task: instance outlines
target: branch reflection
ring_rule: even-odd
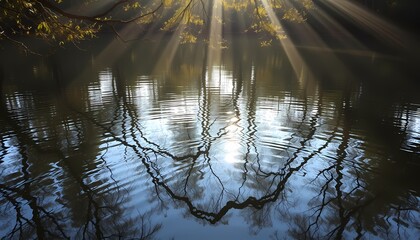
[[[419,220],[419,205],[414,162],[418,159],[417,125],[413,122],[420,120],[418,106],[409,102],[398,105],[375,92],[375,86],[353,80],[358,75],[338,80],[328,74],[328,69],[309,69],[313,78],[301,79],[295,72],[281,48],[257,50],[251,47],[252,41],[239,41],[220,52],[223,62],[212,60],[199,44],[180,46],[173,58],[173,66],[158,68],[142,65],[140,55],[151,51],[149,46],[132,47],[129,55],[111,63],[98,59],[78,76],[70,75],[65,56],[46,65],[34,67],[53,73],[49,83],[55,83],[54,92],[39,90],[40,94],[22,89],[15,91],[5,83],[0,104],[1,119],[0,150],[1,177],[0,191],[2,235],[6,238],[23,238],[30,235],[39,238],[132,238],[149,239],[158,236],[167,226],[156,222],[165,221],[163,216],[173,209],[183,211],[184,219],[179,221],[197,220],[203,224],[228,224],[230,219],[240,219],[246,222],[255,234],[264,229],[273,229],[272,237],[279,238],[284,231],[292,238],[320,238],[411,237]],[[301,54],[308,63],[320,60],[304,49]],[[369,104],[376,98],[383,100],[377,114]],[[88,65],[93,56],[81,56],[80,64]],[[36,70],[30,73],[26,78],[34,78]],[[334,56],[334,61],[346,58]],[[383,139],[393,139],[390,144]]]

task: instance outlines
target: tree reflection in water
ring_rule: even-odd
[[[179,49],[170,67],[161,66],[167,72],[150,74],[150,70],[138,54],[153,56],[158,47],[142,46],[132,48],[115,63],[104,62],[99,58],[89,65],[89,56],[82,56],[79,62],[85,71],[78,75],[71,71],[64,54],[49,64],[35,61],[28,68],[38,71],[21,71],[25,79],[45,78],[48,74],[38,76],[39,72],[50,73],[49,90],[12,90],[13,84],[5,84],[1,101],[1,129],[0,142],[1,180],[0,191],[2,236],[6,238],[23,238],[33,236],[40,238],[154,238],[164,231],[170,236],[173,228],[161,224],[171,209],[183,210],[185,221],[192,217],[204,224],[227,224],[234,219],[245,221],[254,235],[265,228],[273,229],[271,237],[281,239],[286,231],[292,238],[361,238],[375,236],[382,238],[403,238],[415,236],[419,229],[419,206],[415,170],[404,170],[414,167],[419,155],[418,127],[412,123],[420,118],[415,102],[382,101],[380,115],[369,106],[373,99],[390,99],[375,93],[375,84],[356,81],[357,73],[340,80],[329,76],[326,69],[302,69],[314,73],[308,77],[296,76],[283,51],[248,47],[254,43],[239,42],[221,52],[222,64],[197,47],[184,46]],[[380,73],[363,71],[364,78],[379,78]],[[301,51],[308,64],[314,60],[310,52]],[[331,62],[329,57],[316,57],[316,61]],[[338,56],[346,61],[353,61],[352,57]],[[10,81],[10,77],[3,73],[5,80]]]

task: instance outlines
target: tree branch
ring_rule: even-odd
[[[81,15],[70,13],[64,10],[47,0],[36,0],[44,9],[46,8],[53,11],[58,14],[71,19],[83,20],[102,24],[109,23],[130,23],[142,18],[152,15],[159,11],[163,6],[163,1],[154,9],[146,13],[138,15],[130,19],[125,20],[121,19],[101,19],[101,17],[105,16],[114,10],[116,7],[125,2],[127,2],[130,0],[122,0],[118,2],[113,5],[103,13],[92,16]]]

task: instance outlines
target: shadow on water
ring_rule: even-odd
[[[143,239],[181,237],[185,229],[193,236],[269,237],[280,239],[286,236],[293,238],[410,238],[419,234],[419,198],[420,100],[413,91],[409,74],[400,70],[405,61],[384,56],[375,58],[338,53],[324,54],[303,47],[298,50],[309,67],[297,77],[282,47],[257,48],[254,40],[234,40],[231,48],[221,50],[222,62],[218,63],[209,58],[209,50],[199,44],[181,46],[169,66],[154,67],[161,48],[158,43],[144,43],[124,49],[116,59],[108,59],[106,52],[93,53],[65,51],[49,58],[30,58],[17,69],[13,62],[2,61],[2,94],[0,102],[0,193],[0,233],[3,238],[138,238]],[[405,81],[395,82],[396,77]]]

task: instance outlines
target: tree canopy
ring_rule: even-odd
[[[182,42],[195,42],[199,39],[206,39],[211,33],[212,25],[218,25],[220,29],[225,29],[229,26],[236,31],[256,33],[271,39],[286,37],[278,21],[304,22],[308,11],[313,8],[313,0],[184,0],[180,1],[168,0],[90,0],[86,1],[74,0],[1,0],[0,5],[0,38],[18,42],[19,37],[25,36],[44,40],[53,45],[63,45],[70,42],[75,43],[86,39],[93,38],[106,29],[110,29],[117,34],[122,25],[136,24],[136,29],[145,32],[156,32],[160,31],[173,32],[182,29],[179,35]]]

